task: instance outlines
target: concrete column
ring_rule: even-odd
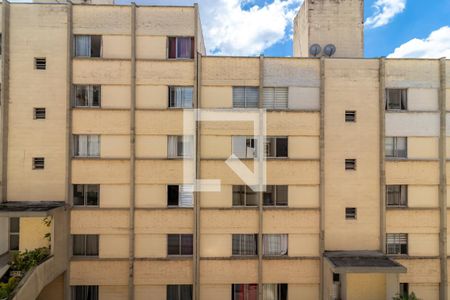
[[[386,236],[386,193],[385,159],[385,100],[386,96],[385,79],[385,58],[381,58],[379,62],[379,120],[380,124],[379,143],[379,158],[380,180],[379,190],[380,196],[380,251],[384,253],[386,252],[385,242]]]
[[[66,224],[65,225],[68,230],[66,237],[67,244],[66,251],[67,259],[70,259],[72,252],[72,238],[70,234],[71,215],[72,199],[72,170],[71,166],[72,158],[72,98],[73,90],[72,86],[73,76],[72,72],[73,68],[73,6],[71,2],[67,2],[67,54],[66,69],[67,67],[66,96],[66,156],[67,154],[66,163],[66,189],[65,187],[66,195],[66,203],[69,207],[69,211],[65,220]],[[64,278],[65,299],[70,299],[70,269],[68,266],[65,273]],[[54,224],[58,224],[56,219]]]
[[[198,43],[199,35],[198,37],[199,26],[198,22],[199,18],[199,10],[197,2],[194,5],[194,22],[195,26],[194,51],[194,59],[195,63],[194,76],[193,105],[196,110],[195,128],[195,149],[196,153],[195,170],[195,179],[201,179],[201,174],[200,172],[201,168],[201,124],[199,121],[199,109],[201,109],[201,67],[202,63],[201,56],[198,51]],[[197,185],[194,195],[193,212],[194,222],[193,245],[193,260],[194,258],[193,267],[193,300],[200,300],[200,208],[200,204],[201,192],[199,192],[199,186]]]
[[[261,300],[263,299],[263,212],[264,214],[263,205],[263,191],[258,192],[258,231],[258,299]],[[259,61],[259,100],[258,105],[261,110],[263,107],[264,79],[264,57],[265,56],[261,55]],[[260,135],[258,139],[258,160],[261,160],[263,156],[264,143],[263,139],[264,137]],[[262,176],[262,171],[260,167],[259,174],[259,181],[261,184]],[[260,133],[262,132],[261,129],[261,124],[260,124]],[[260,119],[260,123],[261,123],[261,118]]]
[[[128,289],[128,299],[134,300],[134,274],[135,252],[135,175],[136,153],[136,147],[135,143],[136,137],[136,125],[135,121],[136,113],[135,115],[136,107],[136,5],[133,1],[131,4],[131,67],[130,90],[131,95],[130,112],[130,197],[129,220],[129,266]]]
[[[1,133],[2,137],[1,154],[2,158],[1,163],[2,174],[1,183],[1,202],[7,202],[7,170],[8,148],[9,107],[9,77],[10,49],[9,45],[10,31],[10,5],[7,0],[3,0],[2,5],[2,35],[1,39],[2,45],[2,67],[1,74],[2,78],[1,95],[1,116],[2,120],[1,125]]]
[[[447,188],[446,165],[447,158],[446,155],[446,117],[447,113],[446,102],[446,59],[444,58],[440,60],[440,85],[439,96],[440,118],[439,156],[440,181],[439,186],[440,225],[439,251],[440,255],[440,274],[441,278],[439,296],[440,300],[447,300],[448,294],[448,282],[447,259]]]
[[[320,212],[319,245],[320,264],[319,289],[319,299],[322,300],[324,299],[324,259],[323,255],[325,250],[325,240],[324,242],[325,234],[325,159],[325,98],[325,59],[323,56],[320,60],[320,137],[319,141],[320,153],[320,176],[319,199]]]

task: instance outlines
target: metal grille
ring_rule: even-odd
[[[46,58],[35,58],[35,69],[40,70],[45,70],[46,68]]]
[[[46,119],[46,109],[44,108],[34,108],[34,119]]]

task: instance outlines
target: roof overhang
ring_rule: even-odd
[[[0,203],[0,217],[44,217],[52,215],[55,211],[65,209],[65,201],[14,201],[12,202],[6,202]]]
[[[332,271],[336,273],[406,273],[407,269],[402,265],[383,254],[384,253],[373,251],[328,251],[324,253],[325,259],[330,263]]]

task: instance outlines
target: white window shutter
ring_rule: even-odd
[[[286,87],[280,87],[278,88],[274,88],[274,109],[287,109],[288,105],[288,88]]]
[[[275,104],[275,89],[273,88],[264,88],[263,103],[263,107],[267,109],[273,109]]]
[[[182,207],[192,207],[193,205],[193,185],[180,185],[179,198],[179,206]]]

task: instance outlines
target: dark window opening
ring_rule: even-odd
[[[99,206],[100,185],[83,185],[79,184],[73,186],[73,202],[74,206]]]
[[[192,300],[192,285],[167,285],[167,300]]]
[[[35,58],[35,69],[38,70],[46,70],[46,58]]]
[[[9,218],[9,250],[12,251],[18,251],[19,249],[19,244],[20,224],[20,218],[16,217],[13,217]]]
[[[185,255],[192,255],[193,253],[193,235],[191,234],[169,234],[167,237],[168,249],[167,247],[168,255],[180,256]]]
[[[101,85],[74,85],[74,91],[73,96],[74,94],[73,105],[75,107],[101,107]]]
[[[41,157],[36,157],[34,158],[33,159],[33,169],[37,170],[38,169],[44,169],[45,167],[45,158]]]
[[[35,108],[33,109],[34,113],[34,119],[46,119],[46,108]]]
[[[272,185],[268,185],[270,186],[266,186],[266,190],[263,194],[263,205],[266,206],[287,206],[288,204],[288,186],[286,185],[277,185],[279,186]]]
[[[345,122],[356,122],[356,111],[346,111],[345,114]]]
[[[407,110],[407,89],[387,89],[386,92],[386,110]]]
[[[356,159],[345,159],[345,170],[356,170]]]
[[[357,217],[357,209],[355,208],[346,208],[345,211],[345,217],[347,220],[352,219],[356,219]]]
[[[72,286],[72,290],[71,288],[72,294],[72,300],[98,300],[99,298],[99,293],[98,286]]]
[[[73,252],[73,256],[98,256],[99,254],[99,235],[73,235],[73,249],[72,247]]]

